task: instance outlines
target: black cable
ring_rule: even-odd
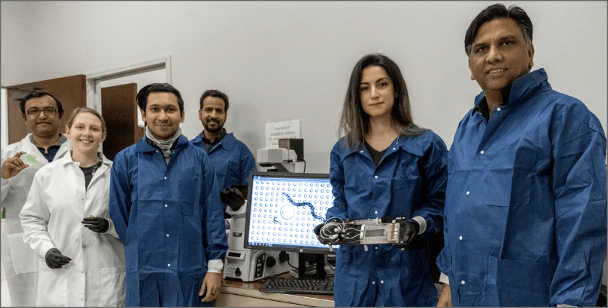
[[[290,260],[289,254],[285,251],[281,251],[279,255],[279,262],[283,263],[281,262],[287,261],[288,265],[295,269],[297,269],[298,268],[290,264],[289,260]]]
[[[301,173],[305,173],[306,167],[307,165],[305,160],[301,160],[303,161],[305,165],[304,166],[303,172]]]
[[[298,269],[298,267],[296,267],[290,264],[289,259],[287,259],[287,261],[288,265],[295,269]]]

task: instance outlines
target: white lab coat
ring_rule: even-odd
[[[37,257],[32,249],[23,240],[23,231],[19,217],[20,212],[27,198],[35,174],[41,167],[50,164],[30,139],[31,133],[22,140],[1,149],[1,160],[3,164],[6,159],[12,158],[17,153],[23,151],[27,153],[20,158],[30,166],[11,179],[1,179],[1,204],[5,209],[5,223],[1,238],[1,253],[12,306],[35,306],[36,283],[38,268]],[[54,160],[58,160],[72,148],[72,141],[68,140],[59,148]],[[28,162],[27,155],[33,156],[37,162]]]
[[[111,161],[104,157],[102,166],[94,173],[87,192],[84,186],[84,174],[79,167],[79,163],[73,162],[71,155],[65,155],[63,158],[44,167],[36,174],[26,202],[20,214],[24,232],[24,239],[37,254],[39,264],[37,306],[123,306],[125,297],[124,285],[125,271],[124,247],[120,241],[110,218],[108,209]],[[63,255],[71,258],[71,262],[60,269],[50,269],[45,262],[45,253],[52,248],[58,248]],[[107,218],[110,223],[109,230],[105,233],[97,233],[85,227],[81,221],[90,215]]]

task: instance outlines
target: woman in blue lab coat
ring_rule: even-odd
[[[337,253],[334,295],[336,306],[434,306],[437,301],[437,292],[430,271],[428,249],[424,242],[425,237],[442,231],[442,215],[447,175],[447,149],[441,138],[431,131],[416,126],[412,120],[407,89],[402,73],[396,63],[382,54],[370,54],[362,58],[353,69],[344,103],[340,124],[340,133],[343,137],[332,148],[330,163],[330,179],[335,199],[333,207],[328,210],[326,218],[357,219],[392,217],[406,217],[408,228],[414,230],[412,238],[406,247],[392,244],[370,245],[341,245]]]

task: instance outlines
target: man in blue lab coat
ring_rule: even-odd
[[[598,297],[603,261],[606,254],[606,137],[600,122],[580,100],[552,90],[545,69],[531,70],[533,63],[532,24],[527,14],[519,7],[497,4],[485,8],[471,23],[465,38],[465,47],[472,79],[477,81],[483,91],[475,99],[475,105],[460,122],[449,153],[448,166],[449,172],[445,206],[445,247],[436,263],[449,280],[449,287],[445,287],[438,305],[451,302],[454,306],[553,306],[557,305],[594,306]]]
[[[225,128],[223,127],[226,121],[229,104],[228,96],[219,90],[206,90],[200,98],[200,103],[199,118],[203,125],[204,129],[197,137],[192,140],[192,143],[206,151],[213,165],[218,181],[221,190],[234,184],[239,185],[247,185],[249,173],[256,170],[255,160],[251,152],[244,143],[236,139],[232,133],[227,133]]]
[[[136,97],[143,119],[146,123],[145,138],[116,154],[111,174],[109,209],[117,232],[125,247],[126,259],[126,306],[198,306],[200,301],[214,301],[220,294],[222,261],[228,249],[218,184],[206,152],[192,145],[182,133],[179,124],[184,121],[183,101],[178,90],[168,84],[151,84],[141,89]]]

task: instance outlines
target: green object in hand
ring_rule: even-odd
[[[89,217],[96,217],[94,215],[90,214]]]
[[[32,164],[36,164],[37,162],[36,157],[28,154],[29,155],[24,156],[24,159],[27,163]]]

